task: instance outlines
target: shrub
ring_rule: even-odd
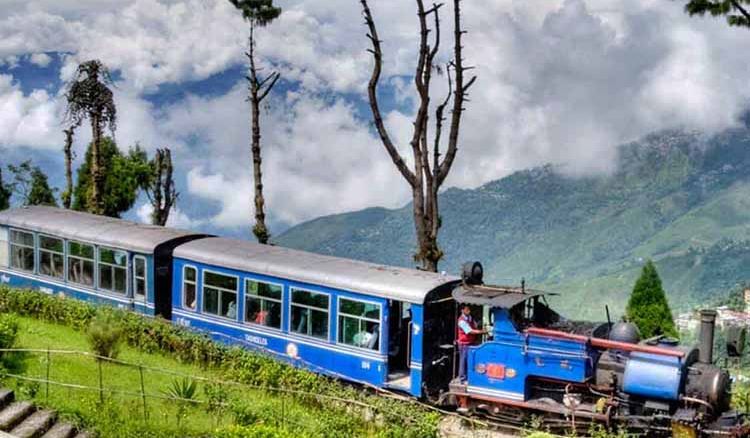
[[[99,356],[114,359],[118,356],[123,336],[123,330],[121,320],[115,313],[107,311],[99,314],[91,321],[87,331],[88,337],[92,351]]]
[[[261,424],[262,425],[246,426],[232,426],[218,430],[213,437],[218,438],[300,438],[304,438],[305,436],[298,433],[291,433],[285,429],[275,427]]]
[[[434,412],[412,403],[394,400],[373,395],[368,391],[341,384],[335,380],[281,363],[273,357],[238,347],[212,341],[207,335],[178,326],[160,318],[149,318],[133,313],[90,304],[80,301],[52,296],[33,291],[14,289],[0,286],[0,312],[13,312],[68,326],[79,330],[96,328],[107,334],[115,324],[119,326],[123,340],[133,347],[150,353],[159,352],[172,355],[180,361],[220,369],[226,374],[227,379],[250,385],[281,388],[324,396],[333,396],[339,399],[365,402],[374,411],[387,436],[435,437],[440,416]],[[298,400],[314,408],[323,408],[333,415],[350,416],[358,414],[356,405],[330,401],[311,395],[299,396]],[[238,411],[233,408],[232,413],[237,417]]]
[[[18,321],[15,315],[8,313],[0,315],[0,348],[5,349],[13,348],[16,344],[18,336],[19,326]]]

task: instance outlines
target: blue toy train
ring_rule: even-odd
[[[626,323],[593,325],[567,321],[549,308],[541,291],[483,285],[481,265],[473,264],[459,277],[379,265],[149,225],[49,207],[23,207],[0,212],[0,283],[128,309],[149,316],[157,315],[181,325],[205,331],[218,340],[256,348],[295,365],[346,380],[398,391],[438,404],[455,406],[462,411],[479,412],[506,422],[523,422],[533,415],[543,418],[549,428],[577,422],[579,427],[595,422],[613,426],[620,425],[649,434],[750,436],[743,416],[729,409],[730,381],[727,373],[712,364],[713,316],[709,311],[703,315],[701,348],[683,348],[666,339],[641,341],[634,326]],[[492,327],[480,344],[469,347],[467,380],[457,380],[456,325],[458,304],[470,305],[478,321]]]

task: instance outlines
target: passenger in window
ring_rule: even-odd
[[[254,320],[254,323],[261,325],[268,325],[268,311],[264,310],[261,310],[256,313]]]
[[[235,301],[231,301],[228,306],[226,317],[229,318],[233,319],[237,317],[237,312],[236,305]]]

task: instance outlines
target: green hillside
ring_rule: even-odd
[[[617,314],[624,308],[626,298],[645,258],[654,258],[674,308],[680,310],[728,292],[733,285],[750,277],[750,146],[750,131],[741,129],[710,137],[695,133],[665,132],[620,147],[619,170],[611,176],[571,178],[550,166],[519,172],[472,190],[448,189],[440,197],[443,220],[440,242],[447,255],[440,268],[455,273],[463,261],[480,259],[491,282],[518,283],[523,276],[529,284],[563,293],[554,304],[576,317],[603,318],[605,303]],[[296,226],[277,238],[278,244],[312,251],[390,264],[411,266],[414,243],[410,205],[396,210],[377,208],[321,218]]]

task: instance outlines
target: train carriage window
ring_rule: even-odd
[[[281,325],[282,293],[282,286],[253,280],[247,279],[245,283],[245,322],[280,329]]]
[[[373,303],[368,303],[350,299],[340,298],[338,306],[338,342],[342,344],[379,351],[380,338],[380,322],[381,314],[380,305]]]
[[[40,274],[55,278],[64,279],[65,272],[64,267],[64,241],[61,239],[39,235],[40,267]]]
[[[94,246],[75,241],[68,241],[68,280],[75,283],[87,286],[94,286]]]
[[[212,314],[232,319],[237,319],[237,297],[238,281],[237,277],[204,271],[203,286],[203,311]]]
[[[328,326],[329,304],[329,296],[325,294],[317,293],[296,289],[292,289],[291,316],[291,331],[305,335],[319,338],[327,340],[329,335]]]
[[[186,266],[183,269],[183,285],[182,289],[183,297],[183,306],[191,310],[196,310],[197,270],[194,267]]]
[[[34,272],[35,267],[34,254],[34,235],[31,233],[14,230],[12,230],[10,236],[11,268],[14,268],[30,272]]]
[[[126,295],[127,273],[127,252],[106,248],[99,248],[99,261],[98,265],[99,271],[99,289]]]
[[[133,279],[134,294],[142,298],[146,296],[147,289],[147,285],[146,262],[145,258],[141,256],[137,256],[133,258]]]

